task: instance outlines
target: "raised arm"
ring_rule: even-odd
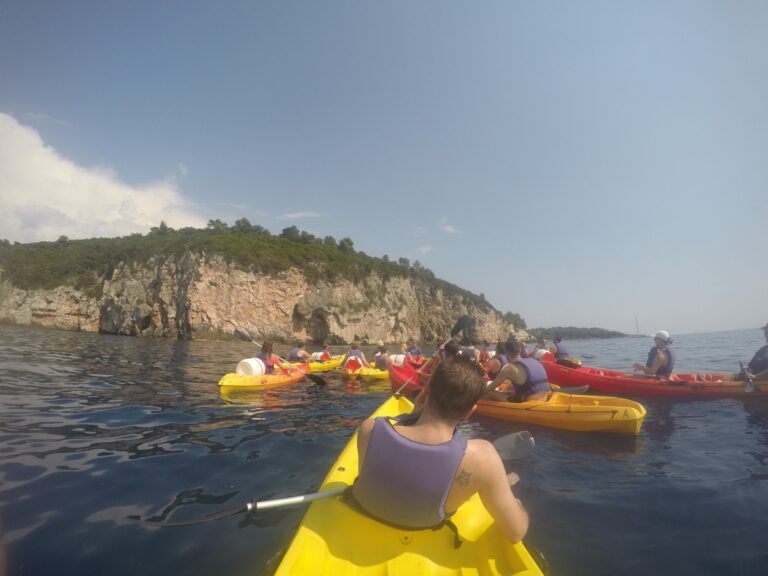
[[[478,471],[478,491],[482,502],[493,518],[504,536],[513,542],[520,542],[527,532],[529,524],[529,516],[522,504],[513,494],[507,474],[501,459],[493,446],[486,441],[480,441],[483,443],[478,447],[481,457]]]

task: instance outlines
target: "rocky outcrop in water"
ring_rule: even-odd
[[[60,287],[50,290],[20,290],[5,282],[0,283],[0,322],[139,336],[168,336],[183,339],[232,335],[237,331],[247,333],[257,340],[268,339],[291,341],[296,339],[341,344],[355,340],[398,342],[410,337],[429,342],[444,340],[458,317],[469,313],[476,320],[477,338],[494,341],[508,337],[511,328],[490,305],[483,307],[458,292],[448,292],[426,281],[407,277],[381,278],[374,274],[358,284],[348,281],[308,283],[301,271],[295,269],[269,276],[241,270],[218,257],[211,258],[187,253],[182,256],[156,256],[144,265],[121,264],[102,283],[101,296],[93,297],[69,287]]]

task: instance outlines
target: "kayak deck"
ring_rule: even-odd
[[[578,368],[572,368],[551,362],[543,362],[549,380],[562,386],[589,385],[591,390],[612,393],[646,396],[675,396],[725,398],[730,397],[765,396],[768,392],[768,385],[761,386],[757,381],[757,389],[753,392],[747,392],[746,382],[733,380],[733,374],[725,373],[676,373],[666,378],[630,374],[614,370],[582,366]]]
[[[547,401],[538,401],[534,400],[523,402],[496,401],[483,399],[478,402],[476,413],[480,415],[541,425],[554,428],[579,431],[638,434],[647,411],[641,404],[628,399],[608,396],[580,395],[551,392]]]
[[[476,494],[456,511],[452,518],[464,543],[458,549],[454,549],[454,536],[450,529],[408,531],[391,528],[357,512],[345,504],[338,496],[312,502],[277,571],[275,576],[302,575],[363,576],[386,575],[414,575],[433,576],[464,575],[542,575],[523,543],[513,544],[502,536]],[[321,486],[320,491],[351,485],[357,476],[358,462],[355,433],[344,449]],[[392,396],[372,416],[393,415],[411,411],[412,405],[407,399]]]
[[[279,373],[258,375],[247,375],[232,373],[225,374],[218,383],[218,387],[230,387],[256,389],[268,389],[292,384],[301,381],[306,377],[307,369],[307,365],[302,363],[301,368],[275,368],[283,373]]]

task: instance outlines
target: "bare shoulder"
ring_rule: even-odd
[[[494,446],[489,441],[482,439],[470,439],[467,444],[466,457],[466,465],[471,467],[475,472],[479,473],[483,471],[491,469],[500,462],[500,458]]]
[[[369,435],[372,430],[375,423],[375,420],[371,418],[364,420],[361,424],[359,428],[358,435]]]

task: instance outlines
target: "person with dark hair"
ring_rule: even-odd
[[[274,374],[274,366],[279,366],[281,362],[280,358],[273,352],[273,343],[269,341],[264,341],[261,346],[260,352],[256,357],[263,362],[265,369],[265,374]]]
[[[342,366],[346,368],[355,369],[362,367],[371,367],[367,360],[364,353],[360,349],[360,343],[357,341],[353,341],[350,345],[350,349],[345,356],[342,362]]]
[[[520,344],[515,340],[508,340],[504,345],[505,355],[509,363],[502,368],[488,385],[488,390],[485,397],[492,400],[523,402],[529,400],[537,400],[546,401],[550,388],[545,369],[539,361],[532,358],[519,358]],[[505,391],[496,389],[506,381],[512,382],[512,389]]]
[[[502,460],[491,443],[485,440],[464,438],[457,430],[458,423],[472,413],[477,402],[484,394],[486,385],[481,368],[473,362],[458,357],[448,358],[437,367],[427,387],[423,409],[413,425],[394,424],[387,417],[364,421],[358,432],[359,475],[351,491],[351,498],[369,515],[388,524],[413,529],[425,529],[443,525],[461,504],[477,493],[503,534],[514,543],[522,540],[528,529],[528,513],[511,491],[511,485],[517,481],[517,474],[507,475]]]
[[[386,345],[381,344],[378,347],[377,351],[374,355],[374,364],[377,369],[382,370],[388,370],[389,353]]]
[[[552,339],[553,344],[550,348],[549,351],[554,355],[555,359],[560,359],[569,357],[569,353],[566,347],[562,342],[562,340],[559,334],[555,334]]]
[[[441,345],[439,350],[440,354],[440,359],[444,360],[448,358],[454,358],[459,355],[460,351],[460,346],[455,339],[452,338],[446,342],[445,345]]]
[[[509,363],[503,342],[497,342],[494,356],[487,361],[484,367],[488,376],[492,381],[500,370]]]
[[[668,331],[662,330],[658,330],[654,337],[654,346],[649,351],[647,360],[645,365],[636,362],[633,366],[634,370],[648,376],[656,376],[669,377],[673,372],[675,361],[675,354],[669,346],[673,343]]]
[[[289,362],[311,362],[312,358],[311,354],[306,350],[306,345],[304,341],[298,341],[296,346],[290,351],[288,358]]]

